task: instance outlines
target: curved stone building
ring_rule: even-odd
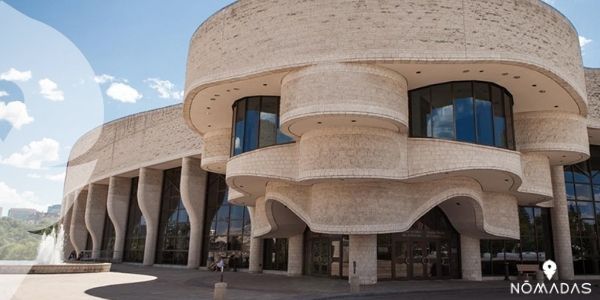
[[[481,280],[483,276],[515,275],[518,264],[540,264],[550,258],[557,262],[561,279],[573,279],[575,274],[600,274],[599,228],[600,214],[600,174],[600,131],[600,70],[583,68],[577,31],[562,14],[539,0],[508,1],[496,0],[457,1],[371,0],[291,1],[271,0],[239,0],[216,13],[198,28],[190,42],[184,105],[147,112],[111,122],[81,138],[71,153],[65,186],[65,221],[75,251],[88,250],[94,258],[110,256],[116,261],[135,261],[150,264],[184,264],[189,267],[208,266],[219,257],[250,271],[277,270],[289,274],[357,278],[362,285],[390,279],[451,279]]]

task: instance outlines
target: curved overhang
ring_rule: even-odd
[[[553,8],[538,0],[528,0],[511,2],[496,0],[466,2],[444,1],[417,5],[412,1],[367,1],[362,5],[350,7],[340,0],[315,3],[311,1],[289,3],[284,5],[262,0],[241,0],[227,7],[211,17],[198,29],[191,42],[188,63],[184,109],[184,116],[189,125],[201,134],[216,128],[230,128],[230,120],[222,115],[230,115],[231,103],[242,97],[262,94],[279,95],[282,78],[290,71],[317,64],[347,62],[376,64],[394,70],[406,78],[409,89],[437,83],[459,80],[483,80],[493,82],[507,88],[515,98],[515,112],[546,110],[564,111],[587,116],[587,96],[577,32],[566,18]]]

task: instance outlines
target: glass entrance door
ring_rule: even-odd
[[[330,276],[331,256],[331,243],[329,239],[325,238],[316,238],[312,240],[311,247],[311,274],[313,275]]]

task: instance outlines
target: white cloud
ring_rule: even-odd
[[[101,75],[94,76],[94,80],[96,83],[103,84],[109,82],[113,82],[115,79],[115,77],[110,75],[105,74],[101,74]]]
[[[0,74],[0,80],[15,81],[27,81],[31,79],[32,75],[31,71],[19,71],[13,68],[12,68],[7,71],[3,73]]]
[[[112,83],[106,92],[107,95],[115,100],[120,101],[126,103],[134,103],[138,100],[142,98],[142,94],[140,94],[137,90],[130,86],[126,84],[122,83]]]
[[[5,91],[1,90],[0,91],[0,97],[10,96],[9,95],[9,93]]]
[[[579,36],[579,39],[580,47],[583,48],[587,45],[593,41],[593,40],[587,38],[583,36]]]
[[[7,102],[9,103],[0,102],[0,120],[5,120],[9,122],[14,128],[19,129],[24,125],[28,124],[34,121],[34,118],[28,115],[27,108],[24,102],[17,101]]]
[[[149,78],[144,81],[149,83],[149,87],[153,89],[158,93],[160,98],[166,99],[170,99],[181,100],[183,96],[183,91],[177,90],[174,84],[168,80],[162,80],[159,78]]]
[[[60,146],[58,141],[48,138],[44,138],[38,141],[32,141],[27,145],[22,147],[21,151],[12,154],[3,160],[0,156],[0,163],[20,168],[41,169],[43,164],[47,162],[53,162],[59,160],[59,152]]]
[[[40,204],[37,196],[33,192],[29,191],[19,192],[15,189],[9,186],[4,182],[0,181],[0,207],[4,207],[5,209],[13,207],[20,208],[34,208],[40,211],[44,211],[46,209],[46,205]]]
[[[51,80],[47,78],[46,78],[44,79],[43,79],[38,82],[40,87],[40,93],[46,98],[52,101],[63,101],[64,99],[64,95],[63,91],[59,90],[57,84]]]
[[[47,175],[43,178],[45,178],[52,181],[63,182],[65,178],[66,173],[64,172],[60,173],[51,175]]]
[[[40,174],[34,173],[29,173],[31,174],[27,174],[27,177],[31,178],[38,179],[42,177]]]

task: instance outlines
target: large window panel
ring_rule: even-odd
[[[279,106],[280,98],[276,96],[256,96],[237,100],[233,105],[233,122],[231,155],[233,156],[260,148],[285,143],[293,142],[292,138],[283,134],[279,128]]]
[[[489,82],[471,81],[461,81],[434,85],[414,90],[409,92],[410,114],[410,133],[412,137],[424,137],[446,139],[504,148],[514,149],[514,143],[512,121],[512,96],[503,88]]]
[[[454,130],[454,112],[452,100],[451,85],[440,85],[432,87],[432,136],[436,138],[449,139],[455,139]]]
[[[145,243],[146,229],[147,225],[145,219],[140,210],[137,195],[139,177],[132,178],[129,206],[127,226],[123,256],[123,260],[127,262],[132,262],[141,263],[143,260]]]
[[[471,89],[472,85],[471,82],[465,82],[461,83],[453,84],[454,94],[454,108],[456,128],[456,141],[475,142],[476,140],[476,136],[474,120],[474,115],[473,94]]]

